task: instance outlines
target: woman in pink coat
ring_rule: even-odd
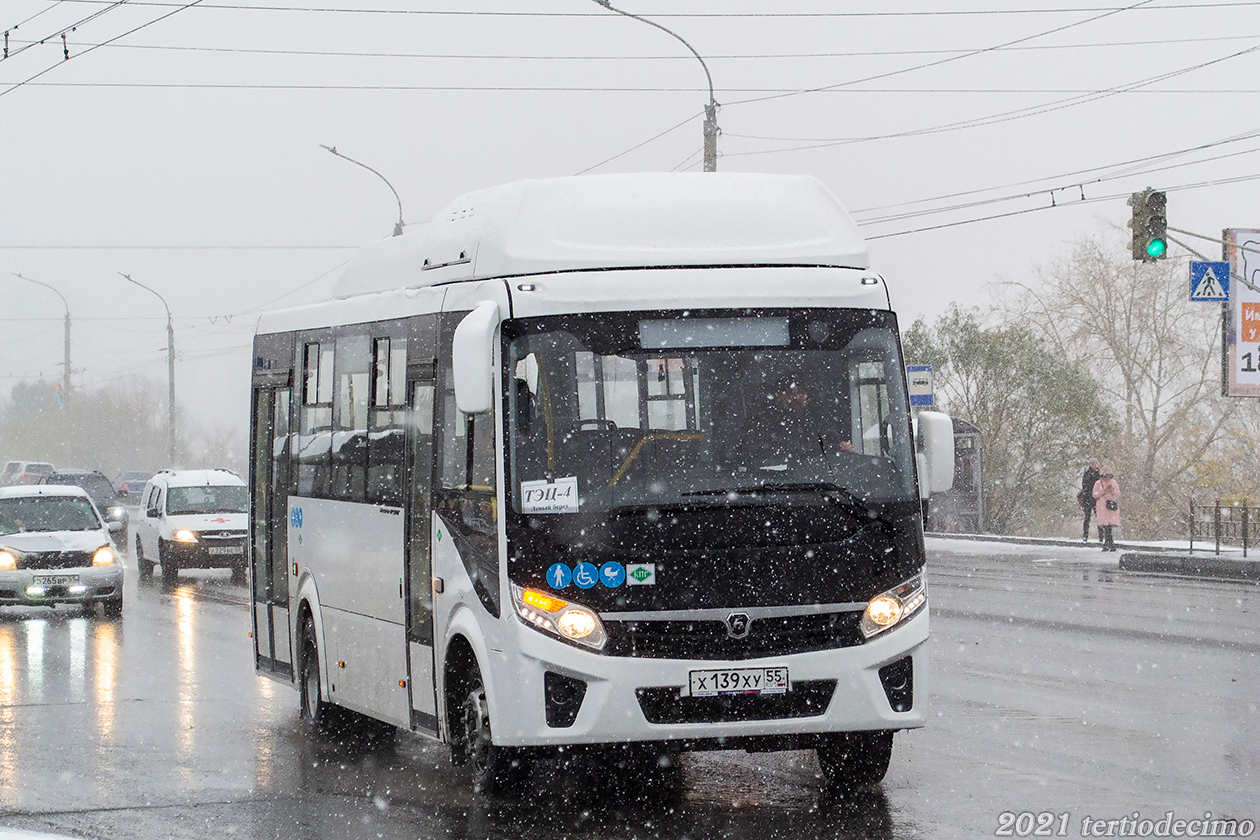
[[[1115,551],[1113,528],[1119,525],[1119,504],[1121,497],[1121,491],[1110,467],[1103,467],[1102,478],[1095,483],[1092,494],[1097,503],[1097,525],[1102,529],[1104,542],[1102,551]]]

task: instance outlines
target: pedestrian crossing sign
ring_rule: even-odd
[[[1224,302],[1229,301],[1230,263],[1222,261],[1192,261],[1190,265],[1190,301]]]

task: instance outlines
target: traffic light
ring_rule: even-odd
[[[1143,191],[1131,194],[1128,203],[1132,208],[1132,218],[1127,224],[1132,230],[1131,250],[1133,259],[1145,262],[1152,262],[1166,257],[1167,245],[1166,193],[1148,188]]]

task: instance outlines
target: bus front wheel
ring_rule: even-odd
[[[870,787],[882,781],[890,764],[893,738],[893,731],[837,733],[828,737],[827,742],[816,749],[817,756],[826,786],[831,791],[850,791]]]
[[[466,689],[459,711],[457,736],[460,740],[459,751],[471,766],[472,784],[475,792],[494,796],[501,795],[516,796],[524,792],[528,785],[532,767],[528,756],[523,750],[494,745],[492,738],[492,724],[483,681],[475,665],[465,684]]]
[[[301,661],[299,675],[300,717],[310,726],[321,729],[328,725],[330,714],[329,704],[322,700],[322,689],[317,638],[313,619],[309,615],[304,620],[302,630]]]

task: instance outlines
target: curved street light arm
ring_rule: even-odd
[[[707,79],[710,95],[710,106],[716,106],[713,83],[709,69],[701,56],[686,40],[676,33],[660,24],[648,19],[619,9],[612,6],[609,0],[592,0],[599,5],[611,11],[647,24],[666,32],[684,45],[697,59],[701,64]]]
[[[131,278],[129,275],[119,272],[119,275],[128,281],[153,294],[164,304],[168,318],[168,325],[170,325],[172,318],[170,310],[165,300],[161,295],[151,288]]]
[[[12,273],[13,276],[44,287],[54,291],[62,301],[66,311],[66,316],[69,317],[69,312],[68,303],[63,295],[54,287],[46,283],[24,276],[19,273]]]
[[[392,185],[380,172],[365,164],[342,154],[334,147],[320,144],[321,147],[333,154],[365,169],[374,174],[383,181],[393,194],[398,205],[399,216],[394,229],[393,236],[398,236],[402,234],[404,225],[403,216],[403,209],[399,195]]]

